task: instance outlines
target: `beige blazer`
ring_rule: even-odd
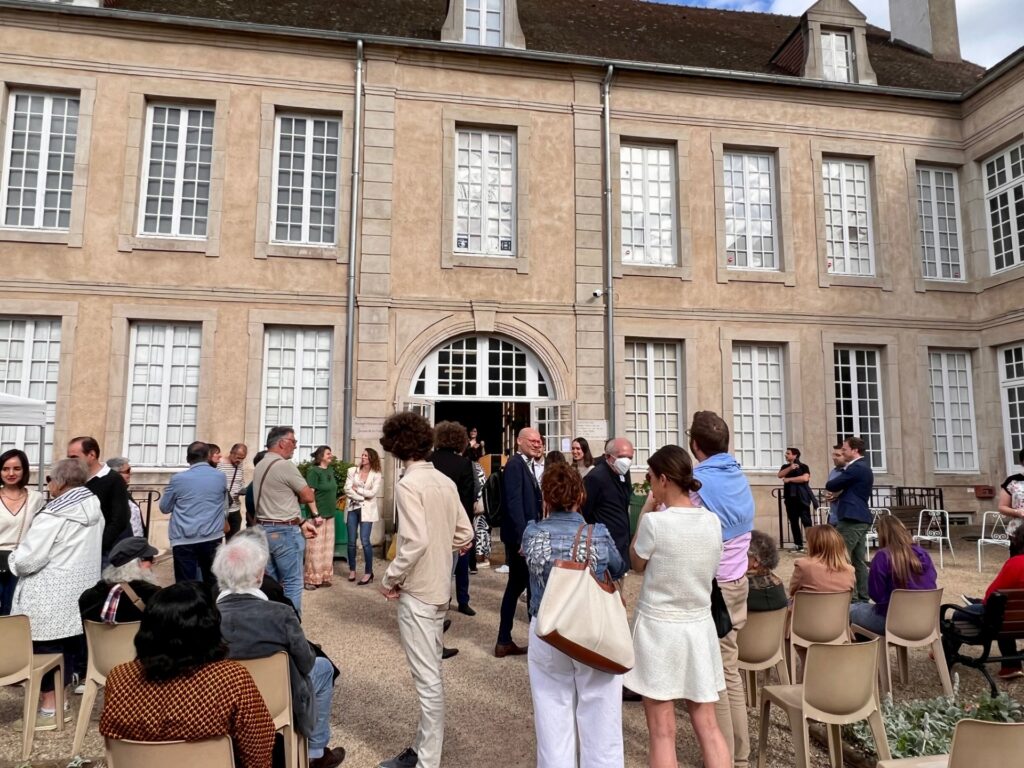
[[[797,591],[822,592],[833,592],[852,591],[855,585],[855,572],[852,565],[845,565],[841,571],[828,571],[822,561],[817,558],[805,557],[794,561],[794,568],[789,587],[789,596],[792,597]]]
[[[365,483],[360,480],[358,467],[353,466],[348,469],[344,489],[344,493],[347,499],[361,503],[361,522],[371,523],[379,520],[378,498],[382,487],[382,473],[371,470],[368,474]]]

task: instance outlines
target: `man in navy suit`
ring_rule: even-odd
[[[860,437],[849,437],[842,444],[843,457],[846,461],[845,466],[826,482],[826,491],[839,494],[830,505],[837,519],[836,528],[843,538],[856,573],[856,590],[853,601],[864,602],[869,601],[868,586],[868,567],[866,559],[866,538],[872,519],[872,514],[869,507],[873,486],[873,473],[868,461],[863,455],[865,444]]]
[[[529,575],[525,559],[521,553],[522,538],[527,523],[541,519],[542,500],[539,482],[543,466],[538,460],[543,456],[544,444],[540,434],[536,429],[527,427],[520,431],[517,438],[518,453],[510,458],[503,470],[501,540],[504,544],[508,569],[508,580],[501,604],[498,636],[494,651],[496,657],[527,654],[527,647],[513,643],[511,631],[519,598],[529,585]]]

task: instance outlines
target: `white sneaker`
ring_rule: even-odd
[[[505,564],[494,569],[495,573],[504,574],[509,573],[509,567]]]
[[[490,561],[487,558],[482,560],[478,560],[476,565],[478,569],[489,568],[491,567]]]
[[[79,695],[83,695],[85,691],[85,686],[84,682],[77,673],[73,673],[71,682],[72,686],[74,686],[73,690],[74,694]]]

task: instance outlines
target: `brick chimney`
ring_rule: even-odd
[[[891,36],[892,41],[905,43],[930,53],[936,60],[956,62],[962,61],[960,49],[956,11],[956,0],[889,0]]]

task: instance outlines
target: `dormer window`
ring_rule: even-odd
[[[464,41],[468,44],[493,46],[498,47],[503,46],[503,0],[465,0],[465,32]]]
[[[852,53],[851,37],[849,32],[845,31],[822,29],[821,34],[822,60],[822,73],[825,80],[836,82],[856,82]]]

